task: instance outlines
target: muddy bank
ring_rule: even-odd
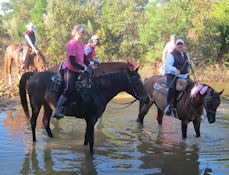
[[[1,79],[0,80],[0,111],[13,110],[14,110],[16,109],[16,105],[20,104],[19,93],[18,89],[18,85],[15,85],[9,86],[3,78]]]

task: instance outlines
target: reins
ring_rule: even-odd
[[[141,99],[141,97],[137,94],[136,90],[132,87],[133,81],[136,77],[137,76],[131,77],[130,78],[128,74],[127,78],[128,78],[129,85],[130,84],[136,98],[136,99],[133,100],[129,102],[119,103],[112,101],[113,103],[121,105],[127,105],[125,106],[120,108],[110,107],[117,110],[119,109],[123,109],[128,107],[133,104],[133,103],[137,101],[137,99],[138,97],[140,101]]]
[[[126,105],[126,106],[120,108],[113,107],[112,105],[111,108],[116,109],[116,110],[124,109],[128,107],[138,100],[137,99],[134,99],[133,101],[130,101],[131,102],[119,103],[112,101],[111,102],[115,103],[115,104],[119,104],[119,105]],[[126,104],[127,104],[127,105]]]

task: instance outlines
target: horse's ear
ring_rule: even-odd
[[[222,91],[218,92],[220,96],[223,92],[224,90],[225,89],[221,90]]]
[[[127,60],[127,64],[130,71],[134,71],[135,70],[137,66],[136,65],[133,61]]]
[[[138,66],[135,70],[137,73],[139,69],[139,68]]]

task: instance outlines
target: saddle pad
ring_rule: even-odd
[[[162,85],[158,83],[154,83],[153,87],[155,87],[153,88],[162,94],[166,96],[167,96],[168,92],[168,88],[163,86],[164,85]]]

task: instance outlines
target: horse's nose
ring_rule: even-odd
[[[215,116],[212,116],[208,118],[208,122],[211,123],[213,123],[217,120],[215,120]]]

